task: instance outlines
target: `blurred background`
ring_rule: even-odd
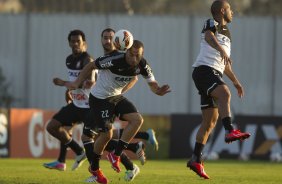
[[[56,147],[48,147],[45,141],[51,138],[46,138],[44,128],[49,119],[44,116],[45,112],[57,112],[64,104],[64,88],[56,87],[52,84],[52,79],[57,76],[67,80],[65,58],[71,51],[68,46],[67,35],[72,29],[80,29],[85,32],[88,45],[88,52],[95,58],[103,54],[100,42],[100,34],[103,29],[110,27],[116,30],[127,29],[133,33],[134,38],[142,41],[145,46],[145,56],[152,68],[156,78],[160,84],[170,84],[172,92],[166,96],[159,97],[151,93],[145,81],[140,76],[137,85],[125,95],[134,103],[145,118],[145,123],[142,129],[152,128],[156,130],[160,144],[160,151],[156,153],[149,150],[148,155],[152,158],[185,158],[190,154],[194,137],[193,131],[201,121],[200,112],[200,100],[191,77],[192,65],[196,58],[200,47],[200,34],[205,20],[210,17],[210,6],[213,0],[40,0],[0,0],[0,103],[1,111],[5,116],[4,120],[0,118],[3,127],[1,137],[2,147],[6,148],[1,151],[5,157],[13,155],[11,152],[13,139],[19,139],[19,135],[13,134],[13,130],[17,129],[18,121],[24,121],[23,126],[29,127],[33,117],[32,112],[29,118],[19,119],[19,113],[26,114],[25,110],[32,109],[36,112],[43,112],[43,118],[39,119],[39,128],[35,126],[34,130],[26,129],[33,132],[34,137],[30,136],[30,132],[26,132],[27,146],[33,139],[36,149],[41,149],[45,152]],[[223,141],[217,143],[217,134],[211,138],[207,152],[215,152],[223,157],[238,157],[242,156],[263,159],[269,158],[271,154],[281,155],[282,119],[282,85],[279,81],[282,77],[282,51],[282,1],[276,0],[229,0],[235,15],[230,25],[232,40],[231,58],[234,60],[233,69],[245,88],[245,96],[242,100],[236,96],[236,92],[231,84],[226,80],[231,87],[232,93],[232,111],[241,128],[253,133],[252,139],[244,144],[239,143],[235,146],[219,147]],[[38,142],[38,132],[42,134],[42,146]],[[33,157],[42,157],[42,154],[30,152]],[[220,122],[215,132],[221,132],[222,127]],[[29,157],[25,155],[15,155],[15,157]],[[176,143],[183,148],[174,147]],[[17,117],[17,121],[13,121],[13,116]],[[179,149],[183,149],[179,155]]]

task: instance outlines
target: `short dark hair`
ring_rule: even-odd
[[[70,32],[68,36],[68,41],[72,40],[71,39],[71,36],[79,36],[80,35],[81,36],[83,41],[86,41],[86,39],[85,35],[83,31],[76,29],[78,30],[74,30],[70,31]]]
[[[211,6],[211,13],[214,18],[218,13],[220,13],[221,9],[222,8],[224,7],[224,3],[228,1],[225,0],[217,0],[213,2]]]
[[[137,49],[142,48],[144,49],[144,45],[141,41],[137,40],[135,40],[134,39],[133,44],[131,48],[133,48],[133,47]]]
[[[111,32],[115,33],[115,30],[111,28],[108,28],[104,29],[101,33],[101,37],[103,37],[103,34],[106,32]]]

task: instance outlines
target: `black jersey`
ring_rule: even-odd
[[[151,69],[146,60],[142,58],[138,65],[133,67],[128,64],[125,60],[125,53],[121,53],[116,51],[108,55],[102,56],[94,61],[99,70],[99,75],[95,85],[91,92],[94,96],[98,98],[103,99],[121,94],[122,89],[132,80],[133,80],[134,76],[141,74],[148,82],[156,80],[155,79]]]
[[[72,55],[72,54],[67,57],[66,60],[66,64],[68,71],[68,75],[69,81],[75,81],[79,75],[84,66],[88,64],[90,60],[92,60],[90,55],[86,52],[82,52],[82,53],[76,56]],[[90,89],[83,89],[79,88],[75,90],[71,90],[70,94],[71,94],[73,101],[74,105],[75,105],[78,107],[85,108],[89,108],[89,99]]]

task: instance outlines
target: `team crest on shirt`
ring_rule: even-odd
[[[81,68],[81,63],[83,62],[79,61],[78,61],[76,65],[76,68]]]
[[[135,71],[136,74],[139,74],[140,73],[140,69],[138,67]]]

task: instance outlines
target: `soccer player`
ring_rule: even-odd
[[[231,39],[229,30],[227,26],[232,20],[233,13],[229,3],[223,0],[215,0],[211,6],[211,12],[214,19],[208,19],[205,23],[202,31],[202,35],[200,52],[193,66],[194,68],[192,75],[195,85],[198,90],[201,97],[202,122],[196,136],[196,142],[191,160],[186,165],[201,177],[209,180],[209,177],[204,170],[204,166],[202,162],[202,152],[209,136],[209,135],[215,126],[219,116],[221,117],[221,120],[226,132],[225,137],[225,142],[229,143],[233,141],[246,139],[251,135],[248,133],[244,133],[234,128],[231,121],[230,100],[231,96],[229,88],[222,79],[222,75],[224,74],[232,81],[234,86],[237,90],[238,96],[241,98],[244,94],[243,88],[236,76],[232,70],[231,66],[232,62],[230,58],[231,47]]]
[[[79,88],[66,93],[66,100],[70,102],[66,106],[62,107],[60,111],[54,115],[52,119],[48,124],[46,128],[49,133],[60,141],[61,145],[61,149],[58,161],[53,162],[49,163],[45,163],[44,166],[48,168],[54,168],[60,170],[66,170],[65,160],[65,156],[67,147],[71,148],[76,154],[75,162],[72,167],[72,170],[74,170],[80,166],[85,159],[86,161],[86,155],[84,150],[76,141],[72,139],[71,134],[70,128],[64,128],[67,127],[72,127],[74,124],[82,122],[87,113],[89,109],[88,101],[88,97],[90,92],[90,88],[94,83],[92,73],[85,78],[86,79],[83,83]],[[74,30],[69,33],[68,38],[69,45],[72,51],[72,52],[66,59],[66,64],[68,71],[68,76],[70,81],[75,80],[84,66],[94,60],[91,57],[86,51],[86,41],[85,34],[80,30]],[[61,86],[63,81],[58,78],[54,78],[53,81],[55,85]],[[71,94],[71,101],[69,101],[70,96]]]
[[[59,156],[57,160],[53,162],[43,164],[46,168],[55,169],[63,171],[67,168],[65,163],[67,151],[67,147],[61,142],[60,148],[60,152]],[[127,171],[126,170],[125,180],[129,181],[133,180],[135,176],[139,173],[139,169],[137,165],[133,164],[124,153],[121,158],[122,163],[126,167]],[[111,38],[115,31],[111,29],[105,29],[102,33],[101,42],[104,49],[104,53],[106,54],[114,50]],[[146,160],[144,149],[144,142],[140,141],[136,143],[130,143],[127,149],[135,153],[143,166]],[[158,150],[158,142],[155,136],[155,130],[149,129],[145,132],[138,132],[135,136],[135,138],[146,140],[155,147],[156,150]],[[90,138],[90,139],[86,136],[82,136],[82,140],[86,151],[86,155],[92,155],[94,139]],[[68,104],[73,103],[73,99],[72,95],[71,90],[67,90],[65,96],[66,101]],[[106,148],[107,151],[112,151],[117,143],[117,140],[111,140],[108,144]],[[123,129],[115,129],[114,132],[113,139],[119,139],[122,134]],[[75,122],[68,126],[64,126],[64,128],[71,137],[71,135],[73,126],[77,123]],[[125,92],[131,88],[136,82],[136,81],[131,82],[124,88],[123,92]],[[82,164],[81,163],[73,166],[72,170],[76,170],[75,169]],[[60,79],[55,79],[60,82],[61,85],[64,81]],[[85,96],[87,99],[89,94]],[[82,119],[79,120],[83,121]]]
[[[160,96],[162,96],[170,92],[170,87],[167,85],[159,86],[158,82],[155,79],[151,69],[147,62],[143,57],[144,48],[143,43],[137,40],[134,40],[132,47],[126,51],[126,53],[113,52],[107,55],[97,58],[92,64],[88,64],[81,72],[76,81],[72,82],[66,82],[64,85],[70,89],[77,89],[93,69],[99,69],[98,78],[95,85],[91,90],[91,93],[89,99],[90,111],[88,119],[85,122],[86,126],[99,133],[94,145],[94,153],[89,170],[98,183],[107,183],[107,179],[103,174],[100,168],[99,163],[102,154],[107,144],[112,137],[112,124],[116,115],[119,115],[121,119],[127,121],[128,123],[123,132],[114,151],[108,154],[107,156],[112,165],[112,168],[119,172],[121,171],[119,166],[121,153],[128,145],[143,123],[143,118],[132,103],[122,95],[122,90],[136,75],[141,74],[146,79],[151,91]]]

